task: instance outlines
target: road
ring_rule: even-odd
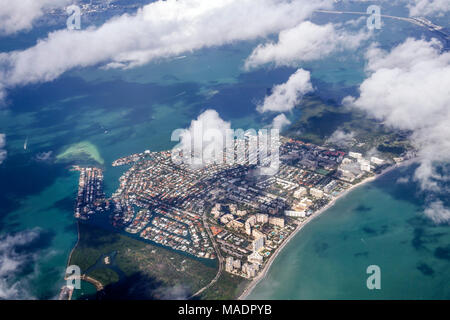
[[[207,219],[206,212],[204,212],[202,217],[204,226],[206,229],[210,238],[217,255],[219,263],[219,268],[217,273],[215,277],[211,281],[210,283],[199,290],[190,297],[188,298],[190,299],[201,294],[204,291],[210,287],[215,283],[217,282],[223,271],[224,258],[223,258],[216,242],[211,232],[211,230],[207,221]]]
[[[405,21],[421,26],[423,26],[427,27],[432,31],[438,31],[442,29],[442,27],[435,25],[430,21],[424,18],[412,17],[413,18],[407,17],[401,17],[397,16],[385,15],[381,14],[380,16],[384,18],[388,18],[393,19]],[[322,10],[316,10],[316,12],[335,14],[347,14],[362,15],[366,15],[368,16],[372,14],[370,14],[366,12],[346,11],[342,11]]]
[[[424,27],[442,37],[447,43],[445,43],[447,49],[450,45],[450,34],[448,34],[442,26],[436,25],[427,19],[422,17],[401,17],[397,16],[385,15],[381,14],[380,16],[383,18],[387,18],[392,19],[404,21],[423,27]],[[372,14],[366,12],[348,11],[344,11],[322,10],[316,10],[315,12],[334,14],[344,14],[363,15],[368,16]]]

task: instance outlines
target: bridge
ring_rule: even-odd
[[[423,17],[402,17],[389,15],[385,15],[381,14],[380,16],[383,18],[393,19],[397,20],[404,21],[426,28],[430,31],[435,33],[445,41],[446,49],[450,49],[450,34],[446,32],[444,27],[437,25],[433,23],[429,20]],[[371,14],[366,12],[348,11],[319,10],[314,11],[316,12],[332,14],[348,14],[364,16],[370,16]]]

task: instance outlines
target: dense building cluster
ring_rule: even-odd
[[[346,158],[346,153],[282,137],[279,150],[279,169],[271,175],[261,175],[258,166],[240,161],[232,163],[211,164],[198,168],[193,168],[186,164],[178,164],[173,161],[170,152],[146,152],[125,157],[114,161],[113,166],[129,164],[130,168],[121,176],[119,187],[111,198],[110,218],[113,225],[139,237],[201,258],[219,259],[219,263],[224,263],[225,271],[248,278],[254,277],[263,268],[265,263],[296,229],[313,214],[322,208],[348,188],[355,179],[347,179],[348,165],[357,166],[359,179],[371,175],[372,168],[382,164],[383,160],[376,158],[366,160],[357,153],[350,153]],[[84,169],[80,178],[81,197],[88,203],[103,195],[97,192],[93,199],[89,198],[92,183],[95,192],[101,169]],[[93,210],[85,206],[78,211]]]
[[[105,207],[109,207],[109,201],[105,201],[103,190],[103,173],[101,169],[97,168],[83,168],[75,165],[72,170],[80,171],[79,184],[75,209],[75,217],[85,220],[91,215],[95,213],[95,212],[104,211]]]

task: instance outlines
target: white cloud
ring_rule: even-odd
[[[354,141],[355,133],[353,132],[348,132],[348,133],[342,130],[338,129],[328,138],[326,142],[331,144],[334,145],[342,147],[347,147],[351,145]]]
[[[0,148],[4,148],[6,144],[6,135],[2,133],[1,135],[0,133]]]
[[[6,135],[4,134],[0,134],[0,163],[1,165],[6,158],[7,156],[7,151],[3,149],[6,145]]]
[[[180,130],[176,133],[180,137],[175,136],[172,140],[176,141],[179,137],[180,144],[175,147],[182,150],[190,150],[193,152],[191,165],[196,168],[214,162],[216,159],[217,154],[214,154],[215,147],[218,147],[219,152],[223,152],[225,146],[228,130],[231,130],[231,126],[230,122],[224,121],[216,111],[211,109],[208,109],[199,115],[197,119],[191,121],[191,126],[187,129]],[[192,155],[187,152],[184,152],[184,157]]]
[[[375,46],[368,50],[367,55],[368,61],[367,70],[370,76],[360,85],[360,96],[356,98],[350,97],[345,98],[344,102],[366,111],[371,116],[383,121],[387,125],[399,129],[412,131],[412,142],[418,150],[418,160],[421,164],[415,172],[415,179],[419,181],[422,189],[442,193],[443,183],[448,182],[449,177],[445,167],[450,161],[450,52],[441,52],[441,43],[435,39],[429,41],[409,39],[389,52],[382,50]]]
[[[310,72],[299,68],[295,73],[291,75],[287,82],[282,84],[276,85],[272,88],[272,93],[264,99],[263,103],[257,106],[257,110],[260,112],[265,112],[269,111],[280,112],[290,111],[292,109],[299,103],[304,95],[314,90],[310,81]]]
[[[28,292],[29,287],[26,276],[20,274],[25,266],[36,259],[36,255],[32,253],[28,253],[27,250],[23,250],[23,248],[37,240],[39,236],[39,230],[34,229],[0,237],[0,299],[30,299],[31,297]],[[19,280],[15,279],[20,276]]]
[[[406,6],[409,8],[409,12],[410,16],[423,16],[442,15],[449,11],[450,11],[450,1],[446,0],[409,0],[409,4]]]
[[[291,121],[284,115],[286,114],[279,114],[273,119],[271,127],[274,129],[277,129],[281,131],[283,128],[284,127],[291,124]]]
[[[253,68],[269,63],[273,63],[277,66],[297,66],[300,62],[321,59],[329,55],[334,52],[349,49],[355,49],[365,40],[369,38],[369,33],[362,31],[355,33],[349,33],[342,30],[338,30],[333,24],[319,25],[306,21],[293,28],[281,31],[279,34],[277,43],[271,42],[257,46],[245,62],[245,67],[247,70]]]
[[[332,0],[321,0],[317,1],[301,0],[294,1],[284,0],[169,0],[150,3],[133,15],[126,14],[111,19],[100,27],[81,30],[61,30],[50,33],[46,39],[41,40],[34,46],[25,50],[0,54],[0,87],[10,88],[19,85],[53,80],[66,71],[74,68],[105,64],[109,66],[126,66],[131,67],[144,64],[152,60],[177,56],[183,53],[207,47],[217,46],[238,41],[248,40],[266,36],[294,26],[309,17],[315,9],[331,7]]]
[[[50,151],[46,152],[42,152],[38,153],[35,157],[35,160],[41,162],[47,162],[52,160],[53,152],[54,151]]]
[[[68,4],[71,0],[0,0],[0,35],[8,35],[16,33],[20,31],[31,29],[35,21],[39,18],[44,15],[45,11],[53,8],[62,7]]]
[[[404,177],[401,177],[396,180],[396,183],[401,184],[407,184],[411,182],[410,177],[406,177],[408,176]]]
[[[444,206],[442,201],[438,200],[433,202],[425,209],[425,214],[430,218],[436,223],[445,223],[450,221],[450,210]]]
[[[179,284],[176,285],[172,287],[159,287],[154,291],[151,293],[159,300],[185,300],[189,299],[189,298],[192,293],[189,289],[189,288]]]
[[[365,24],[366,24],[367,18],[367,16],[362,16],[360,17],[355,19],[347,20],[344,24],[344,25],[354,27],[356,27],[364,23]]]

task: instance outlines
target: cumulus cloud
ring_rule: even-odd
[[[27,252],[28,251],[23,249],[38,239],[40,234],[38,230],[29,230],[0,237],[0,299],[28,299],[32,298],[29,294],[27,280],[21,273],[21,278],[18,282],[16,278],[26,266],[33,262],[36,258],[35,254]]]
[[[0,164],[2,164],[4,160],[5,160],[7,156],[7,151],[3,149],[6,145],[6,135],[4,134],[0,134]]]
[[[275,111],[273,112],[283,112],[292,110],[295,106],[299,104],[304,95],[314,90],[310,80],[310,72],[303,69],[298,69],[295,73],[291,75],[286,83],[280,84],[273,87],[270,95],[265,97],[264,101],[256,107],[259,112]]]
[[[433,202],[425,209],[425,214],[430,218],[436,223],[446,223],[450,221],[450,210],[444,206],[443,202],[439,200],[437,200]]]
[[[161,287],[157,288],[153,294],[161,300],[185,300],[189,299],[191,292],[186,286],[180,285],[179,284],[172,287]]]
[[[31,29],[35,21],[39,18],[44,15],[45,11],[54,8],[63,7],[68,4],[71,0],[20,0],[16,1],[6,0],[0,0],[0,35],[8,35],[16,33],[20,31]]]
[[[0,148],[1,148],[5,147],[6,143],[6,138],[5,134],[1,133],[3,134],[0,134]]]
[[[41,152],[37,154],[36,153],[35,159],[36,161],[41,162],[48,162],[52,160],[53,152],[54,151],[49,151],[47,152]]]
[[[327,143],[338,146],[343,147],[347,147],[351,145],[354,141],[355,133],[353,132],[346,132],[342,130],[338,129],[326,140]]]
[[[409,4],[406,6],[409,8],[409,12],[410,16],[423,16],[442,15],[449,11],[450,11],[450,1],[446,0],[409,0]]]
[[[284,127],[291,124],[291,122],[283,113],[278,115],[273,119],[271,127],[274,129],[277,129],[281,131]]]
[[[343,24],[346,26],[356,27],[364,23],[365,24],[367,20],[367,16],[361,16],[361,17],[354,19],[348,20]]]
[[[419,182],[422,189],[443,193],[443,183],[448,182],[449,178],[446,166],[450,161],[450,100],[450,52],[442,52],[442,44],[436,39],[429,41],[409,38],[403,43],[387,52],[375,46],[371,47],[367,53],[368,64],[367,69],[369,76],[360,86],[360,96],[356,98],[352,97],[346,97],[343,102],[365,111],[374,118],[381,120],[388,126],[412,132],[411,140],[418,150],[418,159],[420,165],[415,172],[415,180]]]
[[[174,149],[182,150],[185,161],[184,163],[189,163],[194,167],[201,167],[212,162],[220,157],[214,152],[218,152],[222,153],[226,143],[226,137],[231,131],[231,126],[230,122],[224,121],[216,111],[211,109],[208,109],[198,116],[197,120],[192,120],[190,127],[187,129],[177,129],[172,136],[172,141],[181,141],[172,151],[174,153],[178,152]],[[192,155],[192,160],[189,160]]]
[[[410,179],[410,177],[401,177],[397,179],[396,182],[396,183],[401,184],[407,184],[411,182]]]
[[[0,54],[0,87],[10,88],[19,85],[53,80],[66,71],[78,67],[84,67],[107,63],[110,67],[131,67],[144,64],[152,60],[177,56],[183,53],[214,46],[263,37],[294,26],[309,17],[315,9],[332,7],[332,0],[320,0],[316,1],[302,0],[293,1],[283,0],[169,0],[152,2],[140,9],[133,15],[126,14],[111,19],[101,26],[78,31],[72,30],[60,30],[49,34],[47,38],[39,41],[36,45],[25,50]]]
[[[281,31],[279,34],[277,43],[271,42],[257,46],[245,62],[245,67],[247,70],[253,68],[269,63],[273,63],[277,66],[296,66],[299,62],[321,59],[329,55],[334,52],[349,49],[355,49],[365,40],[369,38],[369,33],[362,31],[355,33],[350,33],[336,28],[333,24],[319,25],[306,21],[293,28]]]

